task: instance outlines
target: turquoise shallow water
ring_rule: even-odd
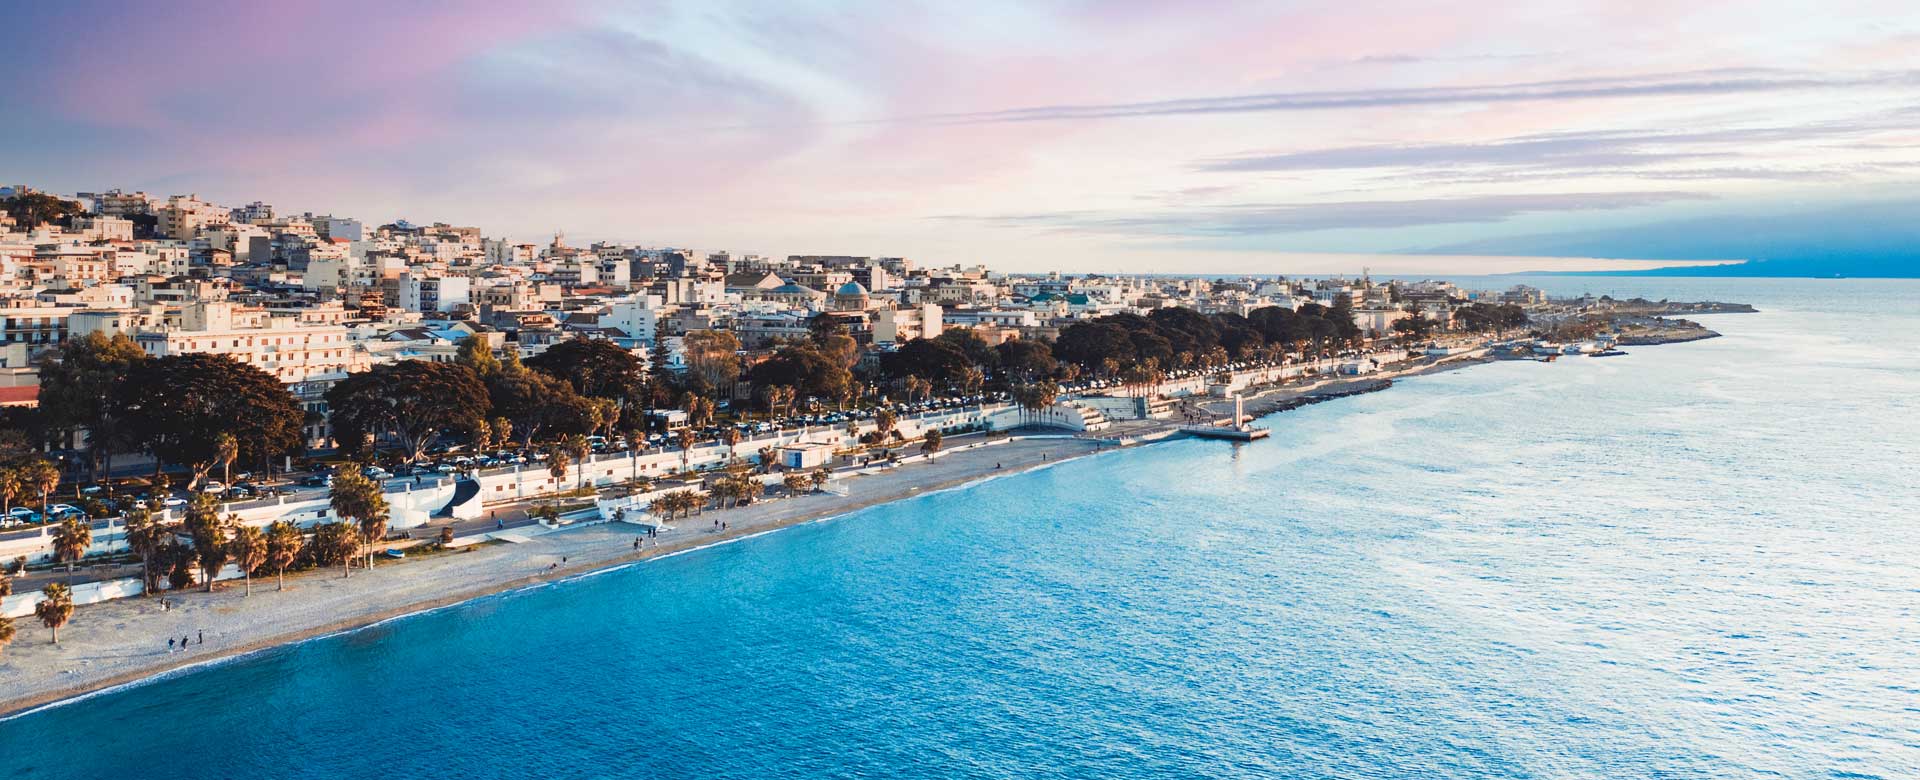
[[[1247,447],[1189,440],[1105,454],[734,544],[390,623],[0,722],[0,763],[9,778],[703,777],[1912,778],[1920,775],[1920,443],[1912,427],[1920,410],[1920,282],[1580,279],[1544,281],[1552,289],[1752,300],[1766,313],[1708,318],[1727,338],[1609,358],[1485,366],[1409,380],[1394,389],[1273,417],[1274,439]]]

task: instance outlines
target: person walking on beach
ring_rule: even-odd
[[[638,551],[641,545],[641,541],[640,537],[636,537],[633,542],[632,546],[633,550]]]
[[[198,639],[197,644],[204,645],[204,630],[200,630],[196,633],[198,634]]]
[[[169,637],[168,642],[168,648],[167,652],[170,654],[175,651],[175,640]]]
[[[189,638],[183,635],[180,641],[180,645],[183,651],[188,644],[188,640]]]

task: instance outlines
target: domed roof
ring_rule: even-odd
[[[869,291],[856,281],[850,281],[838,288],[837,295],[850,297],[855,296],[867,296]]]
[[[769,292],[783,294],[803,294],[816,295],[821,293],[811,288],[790,282],[774,288]]]

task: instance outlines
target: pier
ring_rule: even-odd
[[[1244,397],[1237,393],[1234,396],[1234,411],[1230,422],[1225,425],[1188,425],[1179,427],[1181,431],[1195,436],[1236,441],[1252,441],[1269,437],[1271,432],[1266,427],[1247,425],[1244,410]]]

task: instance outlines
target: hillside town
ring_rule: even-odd
[[[640,529],[635,553],[693,513],[811,495],[905,464],[965,453],[977,472],[1181,433],[1247,429],[1236,398],[1250,392],[1269,410],[1377,388],[1341,385],[1344,380],[1418,370],[1459,358],[1489,359],[1496,339],[1525,337],[1530,310],[1563,319],[1610,306],[1612,301],[1550,301],[1536,288],[1474,291],[1443,281],[1009,273],[979,265],[923,266],[905,257],[758,254],[594,242],[578,247],[557,233],[544,246],[488,236],[481,227],[362,219],[118,190],[55,195],[17,186],[0,188],[0,500],[0,565],[9,591],[0,621],[35,615],[56,634],[77,605],[178,591],[294,570],[372,568],[376,556],[416,556],[514,542],[581,522],[625,521]],[[1036,429],[1073,443],[1002,447],[992,461],[963,451],[1013,443]],[[717,518],[701,532],[731,531]]]

